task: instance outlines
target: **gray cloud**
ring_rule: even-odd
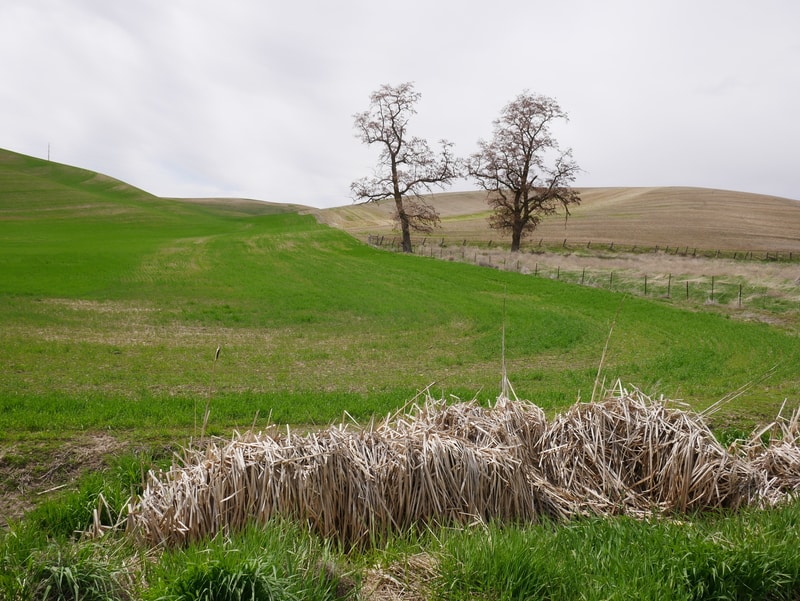
[[[52,159],[108,173],[162,196],[239,196],[323,206],[349,204],[349,183],[371,170],[376,152],[361,146],[354,136],[351,114],[366,109],[369,93],[381,84],[414,81],[422,96],[413,132],[431,139],[449,138],[461,155],[475,151],[477,138],[488,136],[501,107],[524,89],[556,97],[572,118],[557,133],[585,171],[578,183],[585,186],[692,185],[767,193],[800,199],[800,176],[795,157],[800,125],[794,110],[800,103],[800,49],[794,29],[800,18],[800,6],[794,0],[637,2],[632,0],[555,2],[409,0],[398,5],[355,0],[286,2],[245,0],[230,3],[196,0],[108,2],[104,0],[9,0],[0,6],[0,130],[0,147],[43,157],[52,143]]]

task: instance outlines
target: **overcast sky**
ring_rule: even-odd
[[[363,0],[0,0],[0,147],[44,158],[50,145],[52,160],[103,172],[161,196],[243,197],[324,207],[351,204],[350,182],[372,172],[378,149],[363,146],[354,135],[353,114],[368,109],[369,94],[384,83],[414,82],[422,97],[409,131],[430,140],[449,139],[461,156],[475,151],[478,138],[487,138],[502,107],[524,90],[556,98],[571,120],[555,130],[562,147],[570,147],[582,170],[578,186],[698,186],[764,193],[800,199],[800,2],[794,0],[401,0],[394,2]],[[455,189],[472,189],[466,180]]]

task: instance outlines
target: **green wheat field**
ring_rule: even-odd
[[[565,525],[487,526],[472,530],[411,532],[367,553],[351,554],[289,522],[219,536],[195,549],[144,551],[118,533],[93,541],[74,534],[88,525],[101,497],[117,508],[142,485],[144,468],[169,465],[173,451],[193,440],[208,407],[208,434],[229,437],[232,432],[285,424],[307,431],[347,419],[363,423],[399,410],[425,388],[438,398],[491,402],[499,395],[504,364],[518,397],[537,403],[551,417],[579,400],[589,401],[596,383],[620,381],[651,396],[680,400],[696,411],[732,397],[709,421],[716,435],[726,442],[800,403],[800,345],[795,331],[711,307],[693,306],[423,256],[406,256],[366,245],[343,230],[325,225],[308,208],[251,201],[194,202],[160,198],[104,175],[0,150],[0,466],[1,470],[0,599],[313,599],[370,598],[368,588],[383,577],[406,584],[407,598],[476,599],[795,599],[800,593],[799,506],[651,523],[625,518],[593,519]],[[60,449],[85,449],[93,439],[111,441],[106,449],[65,460]]]

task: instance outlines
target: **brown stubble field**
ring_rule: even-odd
[[[683,248],[708,250],[800,253],[800,201],[762,195],[701,188],[675,187],[647,188],[593,188],[580,190],[582,201],[565,223],[563,215],[546,218],[527,240],[528,247],[536,246],[541,239],[550,244],[567,240],[569,245],[610,245]],[[451,242],[503,242],[504,238],[499,232],[489,229],[486,220],[489,213],[485,192],[453,192],[433,195],[430,200],[442,217],[441,227],[431,237]],[[392,203],[382,202],[341,207],[320,211],[320,218],[329,224],[359,235],[392,233]]]
[[[581,188],[582,201],[566,221],[562,215],[545,218],[533,234],[523,241],[522,251],[513,257],[508,251],[510,236],[488,227],[487,218],[490,214],[485,191],[439,193],[428,198],[441,214],[441,226],[432,235],[416,237],[417,252],[449,260],[460,260],[549,277],[560,277],[593,285],[628,285],[632,290],[642,288],[643,277],[648,276],[654,296],[665,296],[668,277],[675,286],[672,296],[677,300],[686,281],[709,289],[711,278],[734,291],[740,283],[743,288],[742,303],[728,295],[727,305],[737,317],[767,321],[797,331],[800,319],[800,201],[764,195],[689,187]],[[383,202],[339,207],[318,212],[318,219],[364,240],[381,235],[386,246],[398,235],[392,220],[393,202]],[[701,297],[700,303],[714,305],[714,299]]]

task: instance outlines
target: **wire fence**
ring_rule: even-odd
[[[412,245],[414,254],[449,261],[455,261],[582,285],[646,297],[666,299],[694,304],[717,304],[741,308],[748,307],[766,310],[776,308],[781,296],[768,286],[754,286],[741,277],[728,275],[692,275],[665,273],[643,274],[627,269],[565,268],[547,263],[544,244],[537,250],[514,253],[492,245],[478,246],[463,244],[452,245],[444,241],[421,238]],[[798,253],[756,253],[752,251],[702,251],[684,247],[680,254],[684,256],[703,258],[726,258],[744,261],[798,261]],[[370,235],[367,240],[369,244],[397,252],[401,251],[400,239]],[[647,252],[673,254],[675,249],[634,247],[634,251],[613,245],[620,252]],[[561,248],[574,251],[564,243]]]
[[[724,258],[736,260],[753,261],[800,262],[800,251],[787,250],[783,251],[713,249],[696,247],[685,245],[659,245],[651,246],[585,241],[542,239],[530,244],[522,252],[532,253],[557,252],[579,252],[584,250],[596,253],[604,251],[614,253],[661,253],[667,255],[698,258]],[[426,254],[430,256],[436,248],[442,249],[458,247],[465,249],[499,249],[508,248],[508,243],[498,243],[490,239],[486,242],[448,237],[437,238],[429,237],[411,238],[415,254]],[[369,234],[366,241],[373,246],[386,247],[395,250],[400,250],[402,240],[397,236],[375,235]]]

